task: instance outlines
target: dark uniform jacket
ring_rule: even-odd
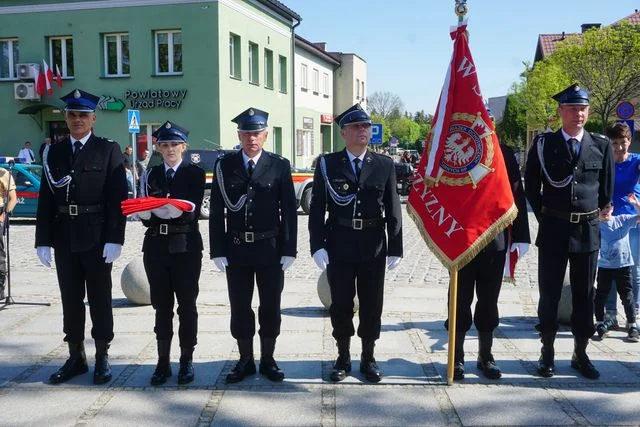
[[[164,163],[153,167],[149,170],[146,180],[146,192],[148,196],[188,200],[195,204],[194,212],[184,212],[181,216],[171,219],[160,218],[152,213],[150,220],[143,220],[143,225],[150,228],[146,231],[142,251],[145,252],[158,252],[170,253],[199,252],[203,250],[203,242],[198,227],[198,220],[205,189],[205,171],[198,166],[182,160],[174,175],[171,184],[167,183]],[[167,224],[171,226],[191,226],[187,232],[160,234],[159,229],[160,224]]]
[[[251,265],[266,265],[279,263],[282,256],[295,257],[297,252],[297,206],[291,174],[291,167],[288,159],[263,150],[250,179],[243,162],[242,151],[221,157],[216,164],[211,196],[210,237],[211,258],[226,256],[230,264]],[[252,232],[257,233],[270,232],[277,230],[276,236],[247,243],[233,236],[234,232],[239,233]],[[236,204],[242,195],[247,194],[245,205],[236,212],[227,209],[219,186],[222,179],[225,190],[231,204]],[[218,176],[217,169],[218,162],[221,168],[222,177]]]
[[[579,155],[575,159],[560,130],[553,133],[546,133],[536,138],[528,154],[525,175],[525,188],[526,196],[539,222],[539,230],[535,245],[542,248],[572,253],[581,252],[591,252],[600,248],[599,220],[597,215],[592,219],[575,223],[543,213],[544,208],[566,213],[575,212],[590,212],[604,206],[612,200],[614,180],[614,165],[609,139],[601,135],[585,132],[581,144]],[[542,170],[537,148],[540,137],[544,139],[544,149],[543,154],[545,167],[552,180],[559,181],[573,174],[573,178],[569,184],[562,188],[556,188],[549,183]]]
[[[402,217],[400,200],[397,194],[395,172],[393,160],[386,156],[371,152],[366,152],[358,182],[346,150],[324,155],[329,184],[341,197],[357,193],[357,199],[345,206],[337,205],[328,192],[319,162],[316,166],[314,177],[309,222],[311,254],[322,248],[326,249],[330,257],[341,261],[354,262],[370,261],[379,257],[403,255],[402,239]],[[349,220],[384,218],[383,226],[366,228],[359,230],[337,225],[337,218]],[[329,214],[325,220],[325,211]]]
[[[67,175],[71,175],[70,185],[57,188],[50,183],[46,169],[40,188],[36,229],[36,246],[46,246],[78,252],[86,251],[105,243],[124,244],[126,220],[121,211],[120,203],[127,198],[127,186],[122,154],[119,145],[115,142],[92,134],[73,162],[73,150],[69,139],[51,145],[48,154],[47,166],[55,182]],[[82,213],[76,216],[60,213],[58,208],[76,204],[80,210],[85,206],[91,206],[100,211],[93,213]]]
[[[515,203],[518,209],[518,214],[511,227],[511,243],[530,243],[530,235],[526,199],[519,168],[512,149],[506,145],[500,144],[508,175],[511,188]],[[503,251],[508,250],[507,246],[509,241],[508,233],[510,228],[506,228],[504,232],[500,234],[483,249],[486,251]]]

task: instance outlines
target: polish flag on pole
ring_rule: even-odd
[[[52,95],[53,93],[52,87],[53,77],[52,71],[49,67],[45,60],[43,58],[43,73],[45,77],[45,83],[46,89],[49,95]]]
[[[35,76],[36,91],[40,97],[44,96],[46,84],[46,79],[45,74],[38,68],[38,72],[36,78]]]
[[[57,64],[56,65],[56,82],[60,88],[61,87],[63,86],[62,77],[60,71],[60,70]]]

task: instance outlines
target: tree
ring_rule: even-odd
[[[526,83],[522,93],[526,110],[526,121],[529,126],[541,129],[555,128],[559,123],[559,119],[557,113],[557,103],[552,97],[557,93],[566,88],[570,83],[569,77],[565,71],[555,62],[549,58],[542,61],[537,62],[532,69],[528,69],[523,73]]]
[[[400,116],[404,110],[404,106],[402,101],[398,95],[386,91],[384,92],[374,92],[368,99],[368,106],[372,114],[377,114],[387,120],[391,116]]]
[[[603,127],[609,124],[617,106],[621,101],[640,97],[640,33],[638,25],[632,25],[626,22],[601,29],[592,29],[585,32],[579,37],[570,37],[558,45],[555,51],[549,58],[565,71],[569,77],[570,83],[575,82],[587,88],[591,94],[590,109],[593,114],[598,115]]]
[[[396,137],[400,141],[404,143],[408,142],[412,144],[421,136],[421,126],[412,120],[404,116],[398,118],[390,123],[391,130],[391,134]]]
[[[505,144],[517,149],[521,149],[526,142],[527,122],[527,108],[523,92],[525,85],[523,81],[519,83],[513,83],[510,92],[507,96],[505,108],[502,120],[496,126],[500,141]]]

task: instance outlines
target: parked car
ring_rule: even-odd
[[[314,171],[313,169],[306,169],[292,168],[292,178],[298,207],[302,208],[303,212],[309,215],[312,195],[312,190]]]
[[[40,188],[42,172],[42,165],[21,163],[15,163],[11,168],[11,179],[15,181],[16,187],[17,203],[11,216],[16,217],[35,218],[37,213],[38,197]],[[10,166],[7,162],[2,162],[0,167],[9,170]]]

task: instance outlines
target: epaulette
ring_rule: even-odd
[[[270,157],[275,158],[280,160],[284,160],[286,159],[282,156],[276,153],[271,152],[267,152]]]
[[[597,133],[593,132],[589,132],[592,138],[599,139],[606,141],[610,140],[609,139],[609,138],[604,135]]]

